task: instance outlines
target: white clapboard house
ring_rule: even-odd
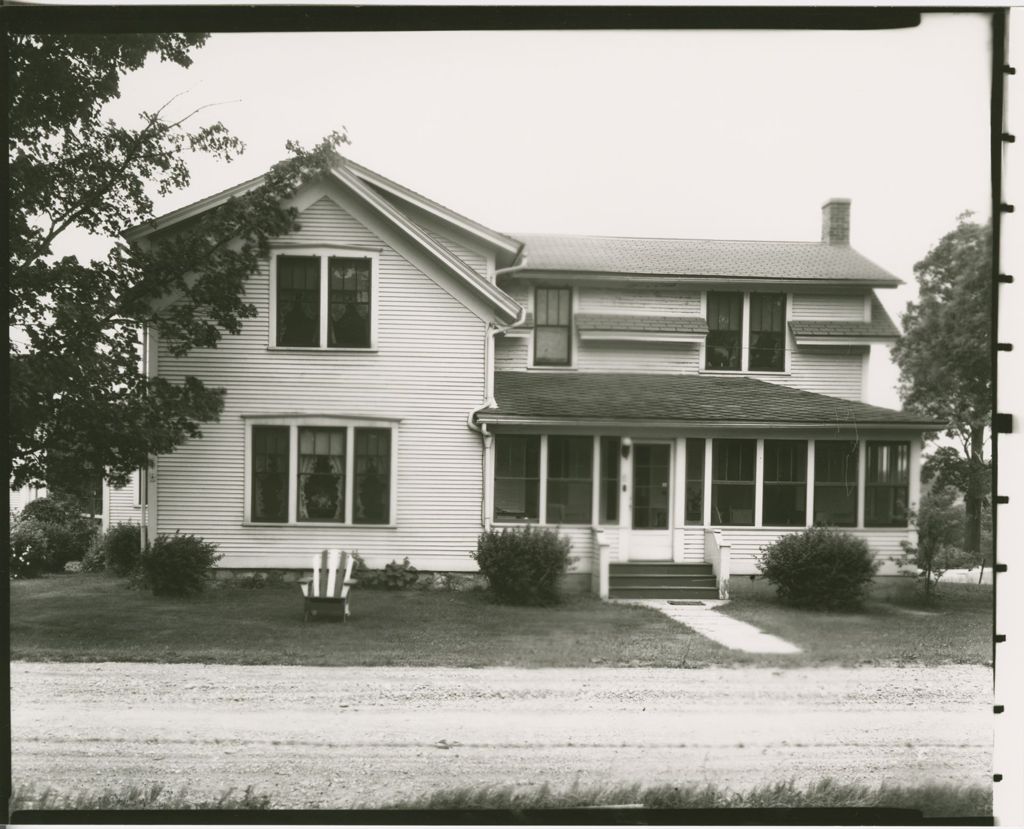
[[[217,347],[174,358],[152,330],[146,333],[146,371],[180,382],[189,374],[227,391],[221,419],[171,454],[156,457],[142,485],[107,497],[113,515],[141,517],[148,535],[189,531],[219,545],[222,568],[300,569],[325,546],[359,551],[371,567],[406,557],[421,571],[473,571],[476,537],[485,527],[554,526],[572,541],[574,581],[603,595],[679,595],[680,576],[753,574],[759,548],[783,534],[818,523],[841,527],[866,540],[887,573],[912,529],[907,518],[918,500],[922,431],[937,428],[931,419],[864,403],[870,345],[891,342],[898,332],[875,294],[901,282],[849,246],[850,201],[837,198],[823,205],[821,242],[743,241],[515,234],[494,231],[349,160],[340,161],[329,177],[306,183],[293,198],[302,228],[276,241],[245,290],[259,314]],[[129,241],[147,245],[260,182],[258,178],[129,231]]]

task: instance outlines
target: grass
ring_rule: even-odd
[[[911,580],[892,580],[877,583],[859,612],[823,613],[786,607],[777,601],[773,587],[764,581],[737,578],[731,586],[732,603],[722,607],[722,612],[796,644],[804,651],[803,658],[809,665],[830,661],[840,664],[990,664],[992,659],[993,595],[992,585],[956,584],[942,585],[934,603],[927,606]]]
[[[665,785],[646,787],[636,784],[629,786],[578,786],[562,791],[554,791],[546,785],[534,790],[519,790],[512,786],[452,788],[421,797],[394,802],[384,808],[417,809],[559,809],[588,807],[639,806],[650,809],[881,808],[920,810],[925,817],[958,817],[991,815],[992,805],[990,789],[979,786],[933,784],[910,786],[884,784],[880,786],[840,783],[829,778],[806,786],[798,786],[792,781],[758,786],[750,790],[736,791],[711,784]]]
[[[922,609],[909,592],[877,593],[859,613],[814,613],[781,606],[766,583],[734,579],[734,600],[721,611],[797,644],[804,652],[796,655],[758,655],[729,650],[648,608],[603,603],[589,596],[575,596],[550,609],[495,605],[484,592],[354,590],[353,615],[349,623],[303,623],[301,597],[295,584],[251,590],[224,587],[190,599],[156,598],[107,575],[74,574],[11,582],[10,653],[15,660],[189,662],[228,664],[565,667],[622,666],[687,667],[746,665],[801,667],[815,665],[988,663],[991,659],[992,587],[946,585],[936,606]]]
[[[193,796],[186,789],[167,791],[158,783],[148,787],[128,786],[118,789],[108,788],[99,793],[79,792],[74,794],[62,793],[48,787],[38,792],[34,786],[20,786],[11,797],[9,808],[11,812],[22,810],[102,810],[125,809],[163,810],[265,810],[270,808],[270,798],[265,795],[256,795],[254,787],[250,786],[240,793],[233,789],[226,790],[219,797],[211,799]]]

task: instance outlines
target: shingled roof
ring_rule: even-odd
[[[488,422],[525,419],[549,421],[630,421],[714,423],[719,426],[753,424],[826,425],[848,424],[936,429],[946,424],[920,415],[817,394],[747,377],[657,374],[616,374],[577,372],[495,372],[495,396],[498,407],[481,410],[479,419]]]
[[[818,242],[754,241],[591,236],[518,233],[513,236],[525,244],[529,272],[544,271],[731,278],[804,280],[813,281],[827,280],[890,287],[902,284],[900,280],[847,245]]]
[[[818,321],[804,320],[795,320],[788,323],[794,335],[812,337],[832,337],[897,338],[900,332],[877,297],[872,293],[872,321],[849,321],[827,320]]]
[[[581,313],[576,316],[576,328],[581,331],[605,331],[673,333],[682,334],[706,334],[709,326],[703,317],[629,315],[619,314],[599,314]]]

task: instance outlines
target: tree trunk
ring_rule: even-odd
[[[970,442],[969,472],[967,480],[967,490],[965,494],[965,506],[966,520],[964,544],[966,552],[979,554],[981,537],[982,509],[984,494],[984,485],[977,470],[983,468],[984,461],[982,456],[984,441],[984,428],[972,428]]]

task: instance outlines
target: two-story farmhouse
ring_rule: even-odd
[[[153,462],[139,496],[147,534],[193,532],[218,545],[226,568],[303,568],[311,553],[330,546],[358,550],[372,567],[406,556],[423,571],[473,571],[472,552],[481,529],[534,523],[556,526],[572,541],[577,579],[606,596],[623,574],[637,575],[619,595],[661,594],[690,565],[739,574],[754,573],[758,548],[784,533],[818,523],[842,527],[864,538],[885,566],[911,532],[907,515],[918,500],[921,433],[935,422],[863,403],[870,344],[890,342],[898,332],[874,293],[901,282],[849,247],[849,201],[834,199],[823,207],[820,243],[501,234],[350,161],[341,161],[329,178],[307,183],[295,197],[302,229],[278,240],[245,291],[260,313],[217,347],[176,359],[151,331],[146,335],[146,370],[179,382],[189,374],[228,391],[221,421],[204,426],[204,436]],[[127,238],[145,244],[260,181],[256,179],[132,230]]]

